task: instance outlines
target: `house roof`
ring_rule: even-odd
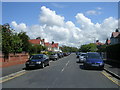
[[[52,43],[52,48],[57,48],[58,47],[58,43],[54,43],[53,45]]]
[[[112,36],[110,36],[115,38],[119,36],[120,34],[120,32],[112,32]]]
[[[96,45],[104,45],[104,43],[98,42],[96,42]]]
[[[112,42],[109,40],[106,42],[109,44]]]
[[[43,43],[45,44],[45,46],[49,47],[47,46],[54,48],[58,48],[58,43],[54,43],[54,44],[47,42]]]
[[[48,42],[43,43],[46,45],[44,46],[48,46],[46,47],[50,46],[50,43]]]
[[[35,44],[40,44],[41,39],[33,39],[29,40],[30,43]]]

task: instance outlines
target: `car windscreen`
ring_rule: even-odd
[[[43,57],[43,55],[33,55],[30,59],[30,60],[33,59],[42,59]]]
[[[81,56],[85,56],[87,54],[81,54]]]
[[[98,54],[90,53],[92,54],[89,54],[88,53],[87,58],[92,59],[101,59],[100,55]]]

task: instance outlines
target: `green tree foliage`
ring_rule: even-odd
[[[41,45],[36,45],[38,44],[35,45],[31,44],[29,53],[32,54],[40,54],[42,50],[43,51],[46,50],[46,47],[45,47]]]
[[[2,52],[2,25],[0,25],[0,52]]]
[[[2,26],[2,30],[1,28],[2,36],[2,51],[5,55],[6,57],[11,51],[12,53],[12,46],[11,48],[12,42],[12,36],[13,34],[11,30],[10,31],[10,27],[9,24],[5,24],[3,25]]]
[[[28,35],[26,35],[26,32],[20,32],[18,35],[18,36],[22,41],[22,51],[27,52],[31,51],[30,50],[30,44],[28,40],[30,39]]]
[[[19,53],[22,52],[22,43],[23,45],[22,40],[17,36],[19,35],[15,33],[15,34],[11,36],[11,53],[12,51],[15,55],[15,53]]]
[[[96,52],[97,51],[97,47],[96,44],[92,43],[84,45],[83,44],[79,50],[81,52]]]
[[[2,29],[2,51],[6,56],[10,53],[15,53],[13,54],[17,53],[22,52],[22,40],[19,38],[17,33],[13,33],[13,32],[10,26],[8,25],[10,24],[5,24],[3,25],[1,31]]]
[[[61,50],[64,52],[77,52],[79,50],[75,47],[63,46],[62,45]]]

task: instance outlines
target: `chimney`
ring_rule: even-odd
[[[116,32],[119,32],[118,28],[117,30],[116,28]]]

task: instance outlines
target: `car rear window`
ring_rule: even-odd
[[[29,59],[39,59],[43,58],[43,55],[34,55]]]
[[[89,53],[87,54],[88,58],[93,59],[101,59],[100,55],[96,53]]]
[[[85,56],[87,54],[81,54],[81,56]]]

